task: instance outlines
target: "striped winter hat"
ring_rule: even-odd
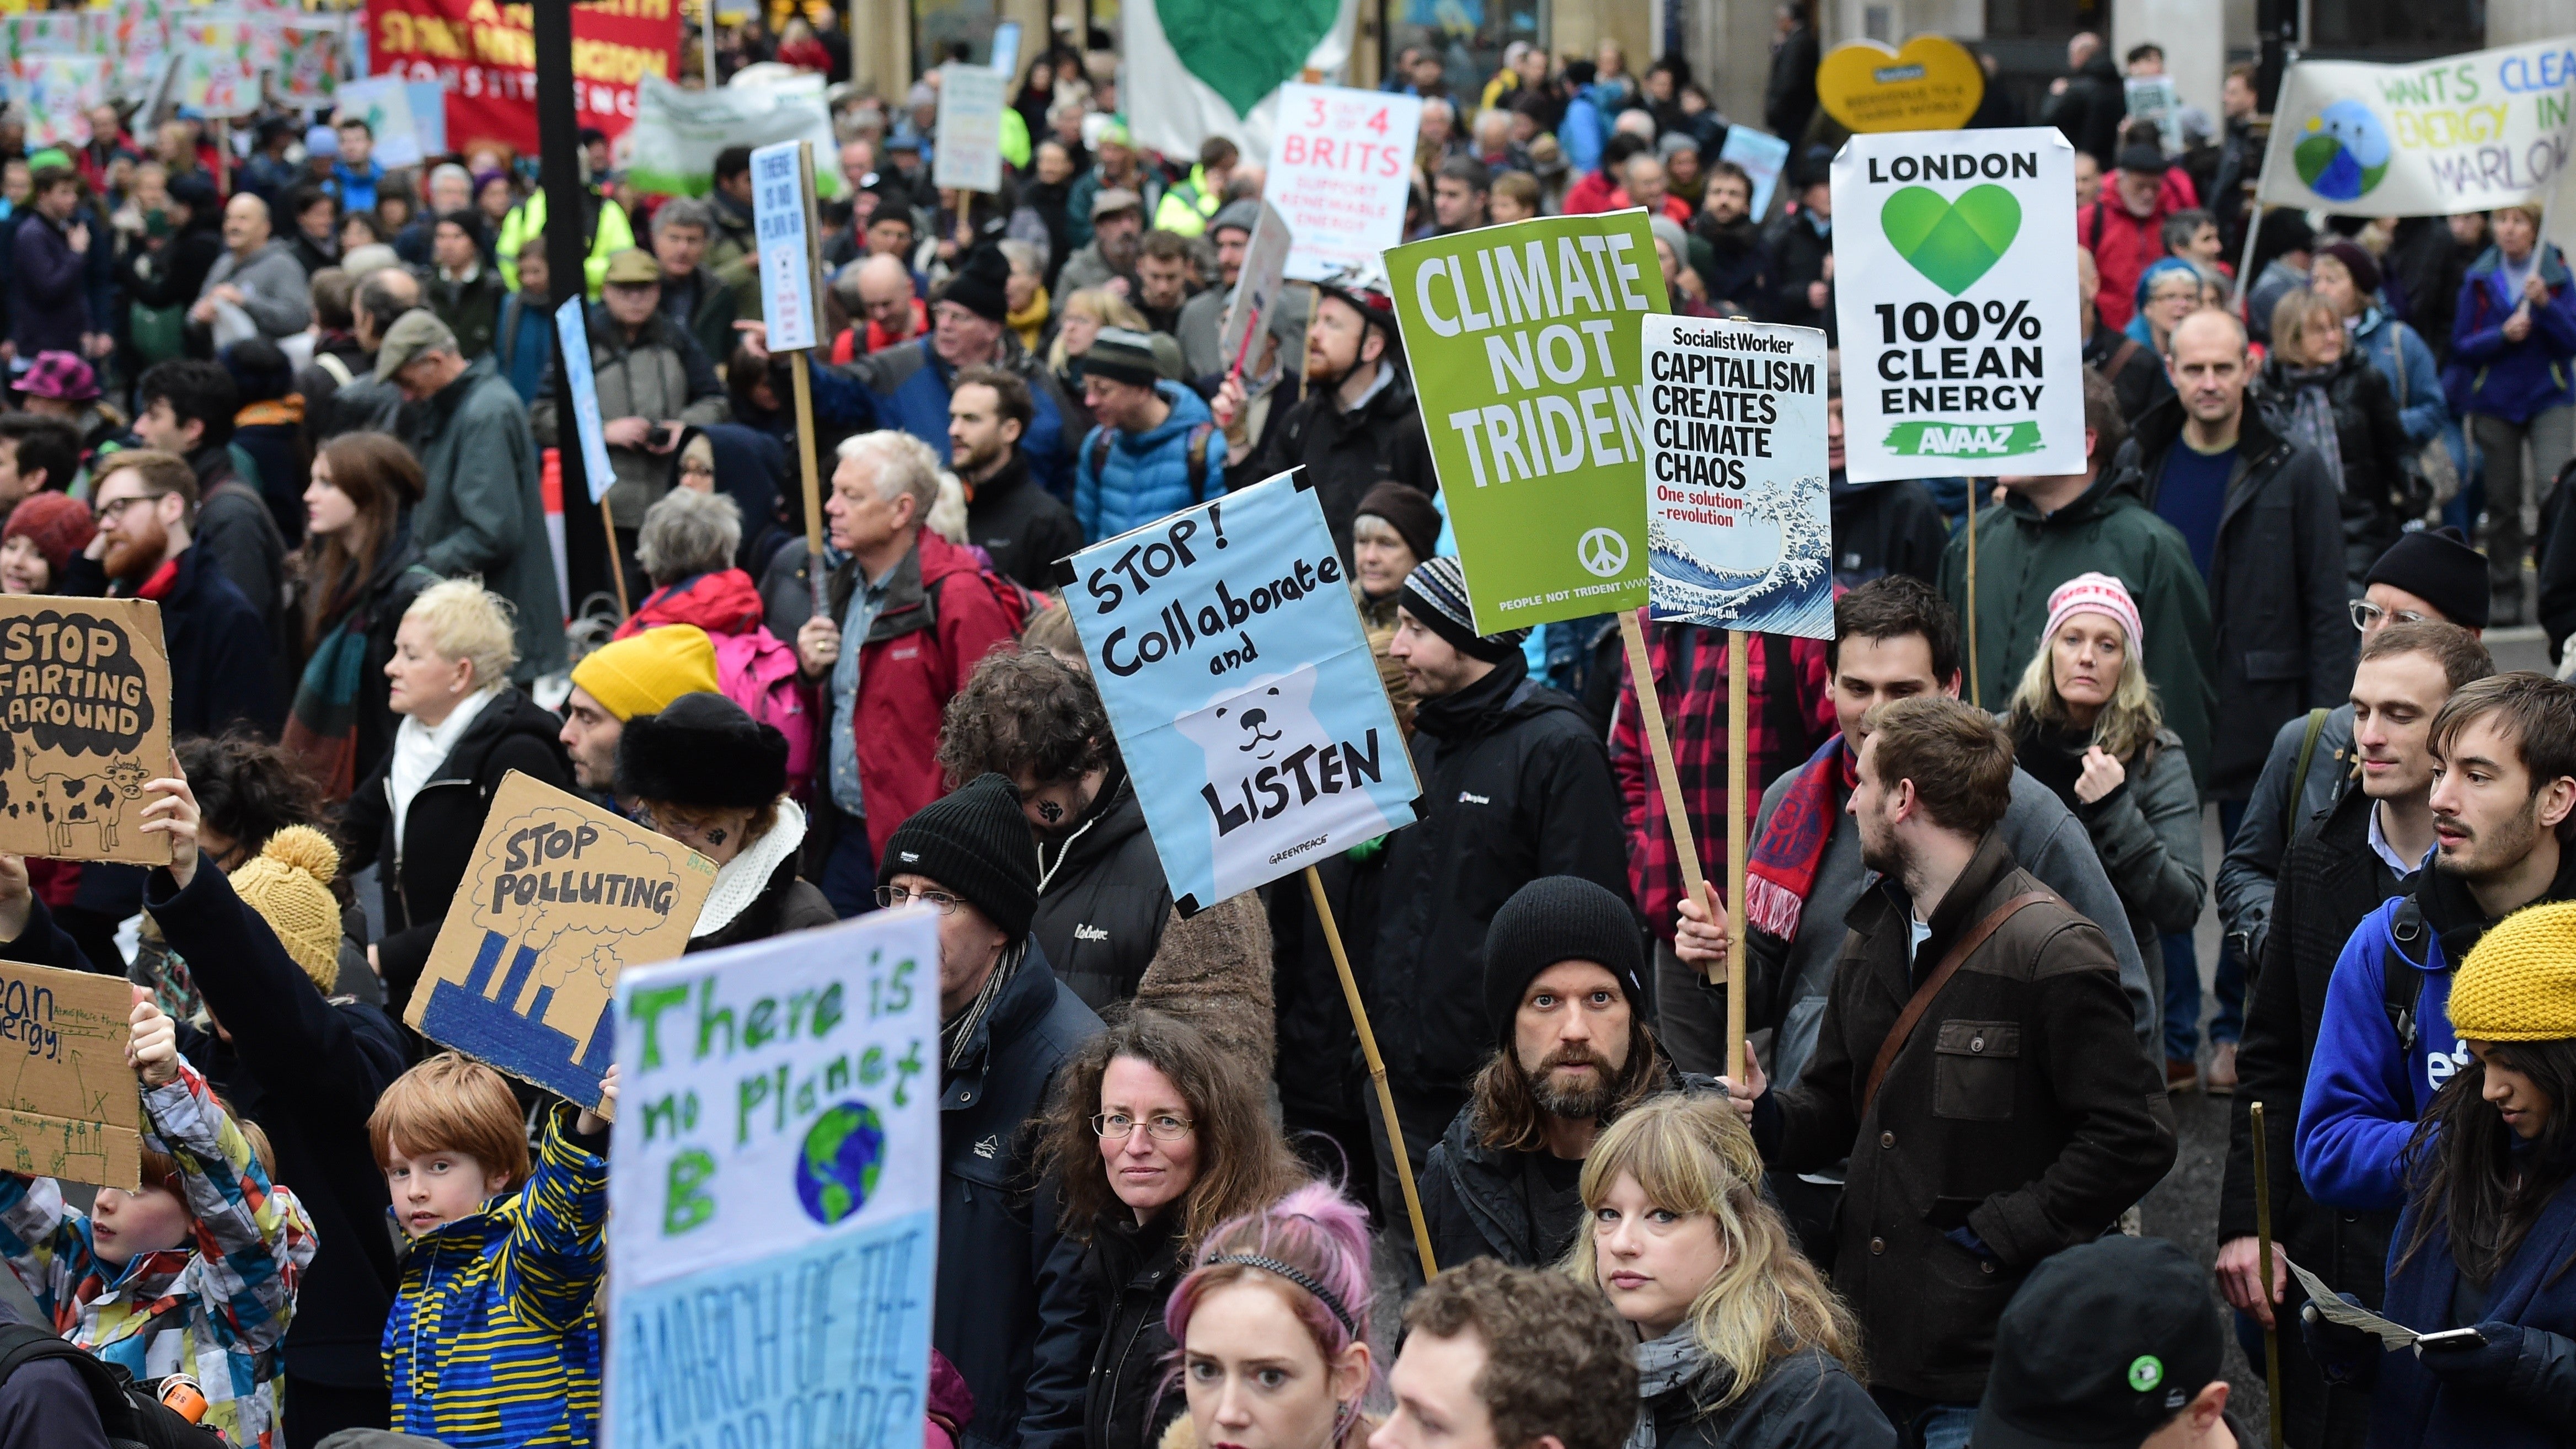
[[[1125,328],[1107,327],[1099,331],[1092,346],[1081,358],[1082,372],[1141,387],[1153,387],[1166,376],[1151,336]]]
[[[2469,953],[2452,985],[2447,1011],[2454,1032],[2463,1039],[2485,1041],[2542,1041],[2576,1038],[2576,902],[2555,902],[2527,907],[2491,927]]]
[[[1417,565],[1400,590],[1398,603],[1425,626],[1468,657],[1495,664],[1517,652],[1530,631],[1525,628],[1480,637],[1474,629],[1473,614],[1460,562],[1454,555],[1430,558]]]

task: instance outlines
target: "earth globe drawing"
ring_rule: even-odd
[[[2293,151],[2294,166],[2302,182],[2317,195],[2339,203],[2354,200],[2374,188],[2386,174],[2391,156],[2390,136],[2378,117],[2359,100],[2346,99],[2333,102],[2307,121]]]
[[[876,1110],[860,1101],[847,1101],[827,1109],[810,1126],[798,1157],[796,1187],[800,1203],[809,1216],[825,1226],[837,1223],[856,1213],[878,1186],[885,1145],[885,1127]]]

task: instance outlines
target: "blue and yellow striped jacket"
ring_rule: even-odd
[[[523,1446],[590,1446],[600,1405],[600,1342],[593,1302],[604,1268],[606,1162],[571,1141],[572,1107],[558,1105],[548,1122],[533,1175],[518,1191],[491,1199],[480,1210],[409,1241],[382,1351],[393,1403],[392,1430],[435,1439],[452,1449],[519,1449]]]

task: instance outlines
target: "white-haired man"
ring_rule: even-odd
[[[946,702],[988,651],[1013,639],[1019,619],[984,577],[975,555],[925,530],[924,521],[937,495],[939,462],[927,445],[906,433],[884,429],[844,440],[824,507],[831,545],[847,559],[829,579],[829,611],[806,621],[796,637],[804,677],[826,688],[830,711],[826,776],[828,807],[815,810],[817,834],[825,844],[819,885],[844,918],[867,909],[874,895],[876,854],[896,827],[946,788],[935,757]]]

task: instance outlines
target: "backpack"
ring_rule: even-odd
[[[1208,470],[1209,439],[1214,431],[1214,423],[1201,423],[1193,426],[1186,444],[1186,481],[1193,502],[1202,498]],[[1091,434],[1088,451],[1090,469],[1095,480],[1102,479],[1112,444],[1112,430],[1105,426],[1096,426]]]
[[[160,1401],[157,1391],[163,1381],[134,1382],[123,1368],[104,1362],[71,1342],[33,1324],[0,1324],[0,1382],[5,1382],[21,1366],[42,1360],[58,1360],[74,1368],[90,1391],[111,1449],[220,1449],[225,1441],[216,1430],[192,1422]]]
[[[800,794],[813,773],[815,731],[812,725],[812,705],[801,683],[795,653],[762,626],[737,634],[709,634],[717,659],[720,691],[759,722],[779,729],[788,743],[787,769],[789,793]]]

